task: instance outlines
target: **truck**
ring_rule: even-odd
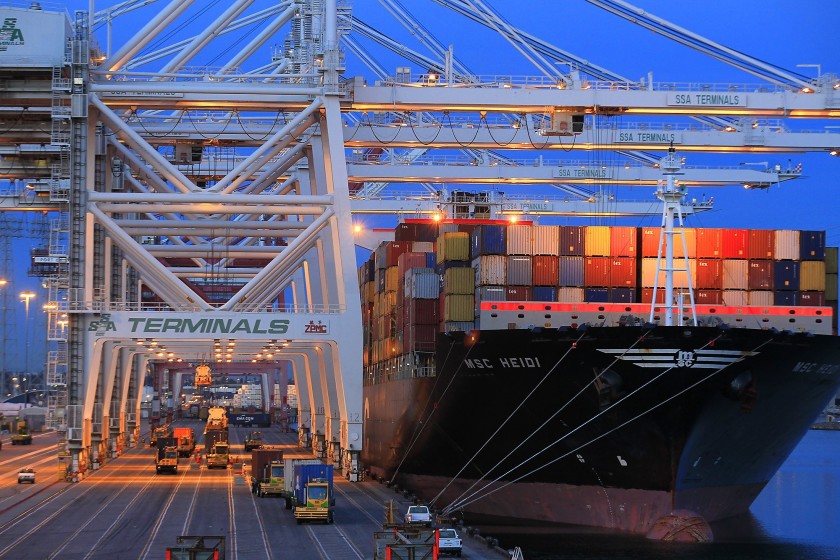
[[[432,523],[432,518],[430,510],[427,505],[410,505],[404,517],[405,523],[410,525],[421,524],[427,527],[431,527]]]
[[[228,467],[230,457],[229,452],[229,444],[226,442],[219,442],[215,443],[206,457],[207,465],[208,469],[217,467],[226,468]]]
[[[278,470],[277,466],[283,467],[283,450],[280,448],[262,447],[251,450],[251,466],[250,470],[251,488],[252,493],[260,497],[267,495],[281,495],[284,489],[284,480],[282,468]]]
[[[183,427],[177,427],[173,429],[173,437],[177,439],[178,453],[180,457],[190,457],[195,448],[195,437],[193,428]]]
[[[11,437],[11,441],[12,445],[32,445],[32,436],[29,432],[28,427],[25,421],[18,422],[16,431]]]
[[[294,484],[293,513],[296,521],[299,525],[305,521],[322,521],[326,523],[333,523],[334,508],[333,485],[333,464],[296,464],[294,468]]]
[[[214,445],[217,443],[228,443],[228,431],[226,430],[205,430],[204,437],[204,450],[205,454],[211,453]]]
[[[462,541],[457,532],[454,528],[442,528],[437,531],[438,547],[439,552],[441,555],[450,554],[461,558],[462,550]]]
[[[157,452],[155,457],[156,473],[168,472],[177,473],[179,460],[177,443],[177,439],[173,437],[158,438],[156,443],[157,447]]]
[[[280,495],[285,501],[285,509],[292,509],[295,492],[295,483],[294,474],[296,465],[305,465],[312,464],[321,465],[322,461],[314,457],[311,452],[292,451],[284,453],[283,461],[284,465],[283,472],[289,475],[284,477],[283,487],[283,491]]]
[[[251,451],[258,448],[262,446],[263,441],[263,437],[262,432],[258,431],[250,431],[247,435],[244,442],[244,449],[246,452]]]
[[[157,447],[157,441],[161,438],[167,438],[172,437],[172,427],[168,424],[158,426],[151,430],[150,437],[150,447]]]

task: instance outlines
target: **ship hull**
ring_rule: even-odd
[[[411,367],[367,374],[365,390],[365,442],[361,460],[371,472],[407,488],[436,507],[465,517],[468,522],[511,525],[576,524],[645,533],[662,517],[676,510],[689,510],[710,522],[745,512],[834,395],[840,383],[840,351],[836,337],[772,332],[768,330],[664,327],[609,327],[585,329],[507,330],[439,334],[434,376],[422,377]]]

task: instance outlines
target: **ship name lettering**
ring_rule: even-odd
[[[486,358],[483,359],[475,358],[473,359],[465,359],[464,364],[470,369],[478,368],[481,369],[492,369],[493,366],[490,360]]]
[[[499,361],[503,368],[530,368],[541,367],[540,364],[539,359],[535,357],[527,357],[523,358],[499,358]]]
[[[826,375],[830,375],[836,373],[840,367],[835,364],[823,364],[808,362],[803,362],[799,361],[794,367],[792,372],[797,373],[814,373]]]

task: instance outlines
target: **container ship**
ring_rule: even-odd
[[[364,468],[410,491],[446,515],[462,516],[466,523],[530,526],[576,524],[647,534],[677,511],[710,523],[745,512],[840,387],[840,341],[837,337],[837,248],[826,248],[824,231],[685,228],[674,248],[670,293],[683,296],[679,305],[665,306],[659,228],[509,224],[489,220],[446,223],[407,219],[395,229],[394,240],[380,244],[358,271],[364,321]],[[665,326],[664,313],[674,314],[673,326]]]

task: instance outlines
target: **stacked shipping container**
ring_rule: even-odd
[[[657,261],[664,268],[664,250],[660,250],[661,229],[599,226],[543,226],[492,224],[476,225],[433,224],[438,234],[433,241],[430,225],[413,223],[397,229],[397,241],[382,243],[358,272],[365,320],[366,365],[412,353],[433,353],[437,331],[469,331],[476,326],[479,304],[484,301],[521,301],[651,303],[656,283],[658,303],[664,300],[664,272],[657,273]],[[686,228],[674,238],[674,288],[686,293],[690,282],[698,304],[736,306],[834,306],[836,323],[838,262],[836,248],[825,248],[825,232],[815,231]]]

